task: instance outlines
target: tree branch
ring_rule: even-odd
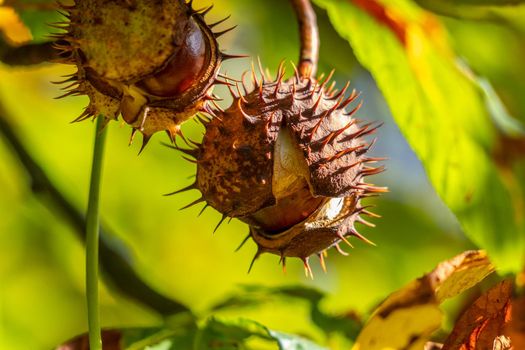
[[[125,245],[121,242],[102,225],[100,229],[101,236],[100,243],[100,263],[103,274],[109,285],[124,295],[156,311],[163,316],[168,316],[182,312],[191,312],[185,305],[164,296],[155,291],[144,282],[133,269],[130,254]],[[40,165],[36,162],[17,135],[7,118],[7,111],[0,103],[0,133],[11,147],[26,171],[30,181],[31,188],[34,194],[43,201],[50,203],[56,208],[63,218],[67,220],[81,240],[85,241],[85,230],[86,222],[83,214],[72,205],[51,180]]]
[[[53,1],[45,2],[31,3],[27,3],[22,1],[14,0],[4,0],[3,4],[0,7],[4,6],[5,7],[9,7],[13,8],[17,10],[30,10],[47,11],[51,11],[59,9],[59,6],[57,6],[57,2]]]
[[[60,58],[59,51],[53,47],[53,42],[35,43],[30,43],[19,46],[11,46],[0,36],[0,62],[10,66],[26,66],[39,64],[56,60]]]
[[[315,75],[317,70],[319,51],[319,36],[316,15],[309,0],[291,0],[299,25],[301,48],[300,47],[299,70],[302,77],[309,77]]]

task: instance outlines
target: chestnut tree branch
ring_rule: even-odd
[[[31,10],[46,11],[50,11],[55,10],[59,8],[56,1],[43,2],[33,3],[29,3],[21,1],[15,0],[4,0],[0,7],[4,6],[13,8],[17,10]]]
[[[319,51],[319,36],[316,15],[311,4],[310,0],[290,0],[295,12],[299,24],[300,40],[301,41],[299,64],[298,69],[301,76],[306,77],[314,76],[317,70]]]
[[[164,296],[160,294],[147,285],[133,269],[133,263],[130,257],[130,253],[122,242],[117,239],[115,235],[110,233],[108,229],[101,225],[100,232],[100,263],[103,274],[109,285],[124,295],[156,311],[163,316],[168,316],[182,312],[192,313],[187,307],[179,302]],[[15,131],[8,118],[6,109],[0,104],[0,134],[7,144],[11,146],[12,150],[27,173],[33,193],[41,200],[51,204],[56,210],[52,213],[60,213],[63,218],[67,220],[78,236],[84,243],[86,222],[84,215],[65,197],[29,152]]]
[[[46,62],[50,62],[60,58],[59,53],[53,46],[53,42],[33,43],[29,43],[19,46],[11,46],[0,36],[0,62],[10,66],[25,66],[34,65]]]

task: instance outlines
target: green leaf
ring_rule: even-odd
[[[525,126],[517,119],[514,116],[510,115],[506,107],[503,103],[489,80],[485,78],[476,75],[467,64],[466,62],[459,61],[461,67],[474,84],[476,84],[483,93],[486,107],[490,114],[496,127],[505,135],[513,137],[525,137]]]
[[[525,12],[524,0],[463,0],[459,1],[453,0],[413,0],[423,8],[436,13],[440,15],[463,19],[491,21],[500,24],[504,24],[519,32],[524,33],[523,16]]]
[[[196,334],[197,328],[193,316],[188,314],[180,314],[166,318],[163,327],[130,328],[118,329],[104,329],[101,335],[105,350],[166,350],[191,349]],[[89,341],[87,332],[70,340],[57,347],[56,350],[80,350],[85,349]]]
[[[276,331],[268,330],[268,331],[272,338],[276,340],[279,346],[279,350],[322,350],[326,348],[321,347],[314,343],[303,338],[298,337]]]
[[[199,332],[194,343],[194,350],[206,350],[210,349],[223,350],[250,349],[247,343],[250,338],[256,338],[276,344],[280,350],[321,350],[325,349],[304,338],[271,330],[264,326],[254,321],[240,318],[226,320],[213,317],[207,323]]]
[[[525,0],[432,0],[436,3],[449,4],[456,4],[461,5],[463,4],[468,5],[491,6],[502,6],[517,5],[525,2]]]
[[[179,329],[179,330],[160,328],[134,329],[124,330],[122,333],[122,349],[129,350],[141,350],[145,349],[150,350],[166,350],[187,349],[191,348],[195,334],[195,329]]]
[[[49,35],[53,33],[58,33],[60,30],[52,28],[48,24],[58,23],[56,22],[64,21],[63,17],[56,11],[23,10],[19,14],[21,19],[24,23],[30,30],[35,42],[49,41]]]
[[[241,293],[235,295],[217,304],[210,309],[216,311],[237,308],[246,308],[261,307],[268,302],[274,302],[280,299],[285,303],[288,303],[290,299],[302,300],[308,302],[310,309],[310,315],[312,322],[326,334],[334,332],[339,332],[345,336],[348,340],[355,340],[362,326],[362,324],[358,316],[352,312],[348,312],[342,315],[333,315],[322,311],[319,305],[325,295],[317,289],[301,286],[270,287],[254,285],[244,285]]]
[[[139,328],[102,330],[102,341],[104,345],[104,349],[111,350],[168,350],[191,349],[195,333],[195,329],[191,328],[170,329],[154,327],[156,328]],[[56,348],[56,350],[79,350],[86,349],[87,344],[89,343],[88,334],[83,334],[68,341]]]
[[[438,20],[411,3],[403,0],[378,2],[374,0],[314,0],[318,5],[326,9],[334,26],[341,36],[348,40],[361,64],[370,71],[382,92],[401,131],[422,162],[430,180],[438,194],[457,217],[466,235],[476,244],[487,251],[500,272],[518,272],[524,265],[525,237],[523,214],[515,204],[519,199],[513,198],[492,157],[497,134],[493,124],[485,108],[482,92],[461,71],[446,41],[444,31]]]

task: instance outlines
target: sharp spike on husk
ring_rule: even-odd
[[[339,243],[337,243],[334,245],[336,249],[340,254],[344,256],[348,256],[349,254],[343,250],[342,249],[339,245]]]
[[[193,159],[191,159],[185,156],[182,156],[182,160],[183,159],[193,164],[198,164],[198,161]]]
[[[265,83],[268,79],[265,74],[260,57],[261,56],[257,56],[257,61],[260,74],[262,78],[262,83]]]
[[[74,119],[71,123],[79,122],[87,119],[91,117],[94,117],[93,113],[91,111],[88,106],[81,114],[81,115]]]
[[[235,92],[232,87],[232,85],[228,85],[228,89],[231,95],[234,99],[238,99],[241,97],[239,96],[235,93]]]
[[[228,216],[225,214],[223,214],[220,220],[216,226],[213,231],[213,233],[214,235],[224,221]]]
[[[315,112],[318,108],[320,104],[320,103],[324,96],[322,91],[320,91],[316,100],[313,105],[312,110],[315,115]]]
[[[200,217],[209,206],[209,205],[207,202],[199,212],[197,216],[198,217]]]
[[[279,92],[280,86],[281,88],[282,79],[280,76],[276,81],[275,90],[274,88],[273,96],[276,97],[277,97],[277,96]]]
[[[78,82],[77,76],[75,75],[73,76],[68,78],[64,80],[58,81],[52,81],[51,83],[56,85],[60,85],[72,82]]]
[[[325,274],[327,273],[327,269],[325,261],[324,252],[324,251],[318,254],[318,255],[320,263],[322,269]]]
[[[242,81],[234,78],[229,77],[226,73],[220,73],[216,75],[223,79],[239,83]],[[213,97],[218,99],[221,100],[218,96],[212,93]]]
[[[294,70],[294,74],[296,82],[300,82],[301,80],[301,76],[297,67],[292,61],[291,63]]]
[[[350,85],[350,82],[347,82],[345,85],[337,94],[330,97],[329,96],[329,100],[337,100],[346,93],[346,92]]]
[[[213,4],[203,10],[198,12],[198,14],[202,16],[203,17],[204,17],[213,9],[214,5]]]
[[[236,25],[234,26],[233,26],[227,29],[222,31],[216,32],[213,33],[216,38],[218,38],[229,32],[233,30],[238,26]]]
[[[332,140],[336,140],[339,135],[349,128],[354,124],[355,124],[355,119],[352,119],[343,127],[329,134],[322,143],[321,152],[327,144],[332,142]]]
[[[375,213],[371,212],[367,210],[363,210],[362,213],[365,215],[375,218],[381,218],[382,216]]]
[[[165,194],[162,196],[170,196],[178,194],[195,189],[198,189],[196,185],[196,183],[194,183],[190,185],[183,188],[170,193]]]
[[[233,86],[235,86],[234,84],[227,81],[223,81],[218,79],[215,79],[214,84],[219,85]]]
[[[384,123],[379,123],[378,125],[371,127],[368,124],[357,132],[357,133],[352,136],[354,137],[361,137],[372,134],[378,130],[383,124]]]
[[[234,59],[247,58],[250,56],[246,55],[235,55],[227,54],[223,52],[221,52],[221,56],[222,60],[229,60]]]
[[[277,72],[276,76],[276,80],[279,80],[281,76],[284,76],[285,72],[285,61],[284,59],[280,61]]]
[[[182,210],[187,209],[195,205],[205,201],[204,197],[201,197],[196,200],[181,208],[178,210]]]
[[[54,98],[55,99],[59,99],[64,98],[70,96],[79,96],[83,94],[83,92],[78,89],[74,89]]]
[[[371,246],[376,246],[376,244],[362,235],[356,230],[355,229],[351,229],[351,235],[354,236],[368,244],[373,245]]]
[[[281,263],[282,267],[283,274],[286,274],[287,273],[286,266],[286,258],[285,256],[281,254],[279,262],[280,265]]]
[[[138,153],[139,156],[143,151],[151,139],[151,135],[147,135],[143,133],[143,135],[142,144]]]
[[[309,258],[307,257],[302,259],[303,261],[305,272],[305,274],[307,278],[311,278],[313,281],[314,277],[313,272],[309,263]]]
[[[378,174],[384,172],[386,168],[384,166],[380,166],[380,167],[368,169],[362,169],[359,173],[363,176],[370,176]],[[386,191],[388,190],[385,187]]]
[[[235,250],[234,252],[238,252],[246,243],[249,239],[250,239],[251,235],[249,232],[248,235],[244,238],[240,244]]]
[[[129,141],[128,146],[131,146],[133,142],[135,136],[138,130],[136,129],[132,129]]]
[[[240,98],[237,102],[237,105],[239,110],[244,117],[249,119],[252,117],[244,111],[242,107],[242,101]]]
[[[259,82],[257,78],[254,64],[253,59],[251,63],[251,68],[252,82],[254,86],[254,89],[258,89],[259,87]]]
[[[364,145],[360,145],[355,147],[350,147],[344,150],[340,151],[334,155],[325,160],[324,163],[328,163],[340,158],[346,155],[356,151],[364,147]],[[365,161],[361,160],[361,159],[349,165],[344,167],[347,170],[355,166],[364,162]]]
[[[245,71],[242,75],[241,77],[242,85],[244,91],[244,95],[247,95],[248,93],[248,88],[245,82],[245,78],[248,73],[248,71]]]
[[[221,24],[231,18],[231,15],[229,15],[223,19],[213,23],[209,24],[208,23],[208,27],[212,28],[216,27],[216,26]]]
[[[216,109],[216,110],[222,112],[220,113],[224,113],[224,110],[214,101],[212,101],[212,103]],[[215,115],[214,118],[221,119]]]
[[[328,87],[326,92],[328,96],[330,96],[335,92],[338,90],[333,91],[335,90],[334,89],[336,85],[336,81],[332,81],[331,85]]]
[[[332,78],[335,72],[335,69],[332,69],[328,76],[323,81],[320,85],[319,89],[320,91],[324,90],[324,89],[326,85]]]
[[[372,228],[376,227],[376,225],[366,220],[361,217],[359,217],[355,220],[358,222],[364,225]]]
[[[248,102],[243,95],[240,90],[240,88],[238,84],[236,82],[236,87],[239,97],[240,100],[242,100],[242,102],[246,104],[247,102],[248,104]]]
[[[339,109],[343,110],[351,103],[357,99],[360,95],[360,93],[356,93],[356,90],[354,89],[351,95],[345,100],[340,104]]]
[[[355,248],[354,247],[347,239],[343,234],[338,234],[338,238],[339,238],[351,248]]]
[[[327,111],[320,117],[318,122],[316,124],[310,133],[309,140],[311,143],[313,140],[313,138],[316,133],[318,129],[325,119],[331,112],[329,111]]]
[[[259,245],[258,248],[258,249],[251,262],[247,273],[249,274],[251,271],[253,267],[255,262],[259,257],[262,253],[262,250]]]
[[[264,81],[264,79],[261,80],[263,80],[260,85],[259,88],[259,98],[262,102],[266,103],[266,101],[265,97],[263,93]]]

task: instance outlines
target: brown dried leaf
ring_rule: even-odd
[[[509,336],[515,349],[525,349],[525,296],[514,299],[512,302],[512,314],[510,322],[506,325],[505,329],[504,334]]]
[[[511,349],[509,339],[504,335],[505,325],[509,322],[512,308],[511,307],[512,281],[506,280],[495,286],[481,296],[467,309],[457,322],[452,332],[444,344],[443,350],[487,350],[500,349],[504,350]]]
[[[442,318],[442,313],[438,305],[446,299],[452,297],[477,284],[494,270],[487,257],[483,251],[468,251],[440,264],[430,273],[412,282],[400,290],[389,296],[376,310],[356,340],[353,350],[365,349],[369,350],[382,349],[422,349],[432,333],[441,326]]]

